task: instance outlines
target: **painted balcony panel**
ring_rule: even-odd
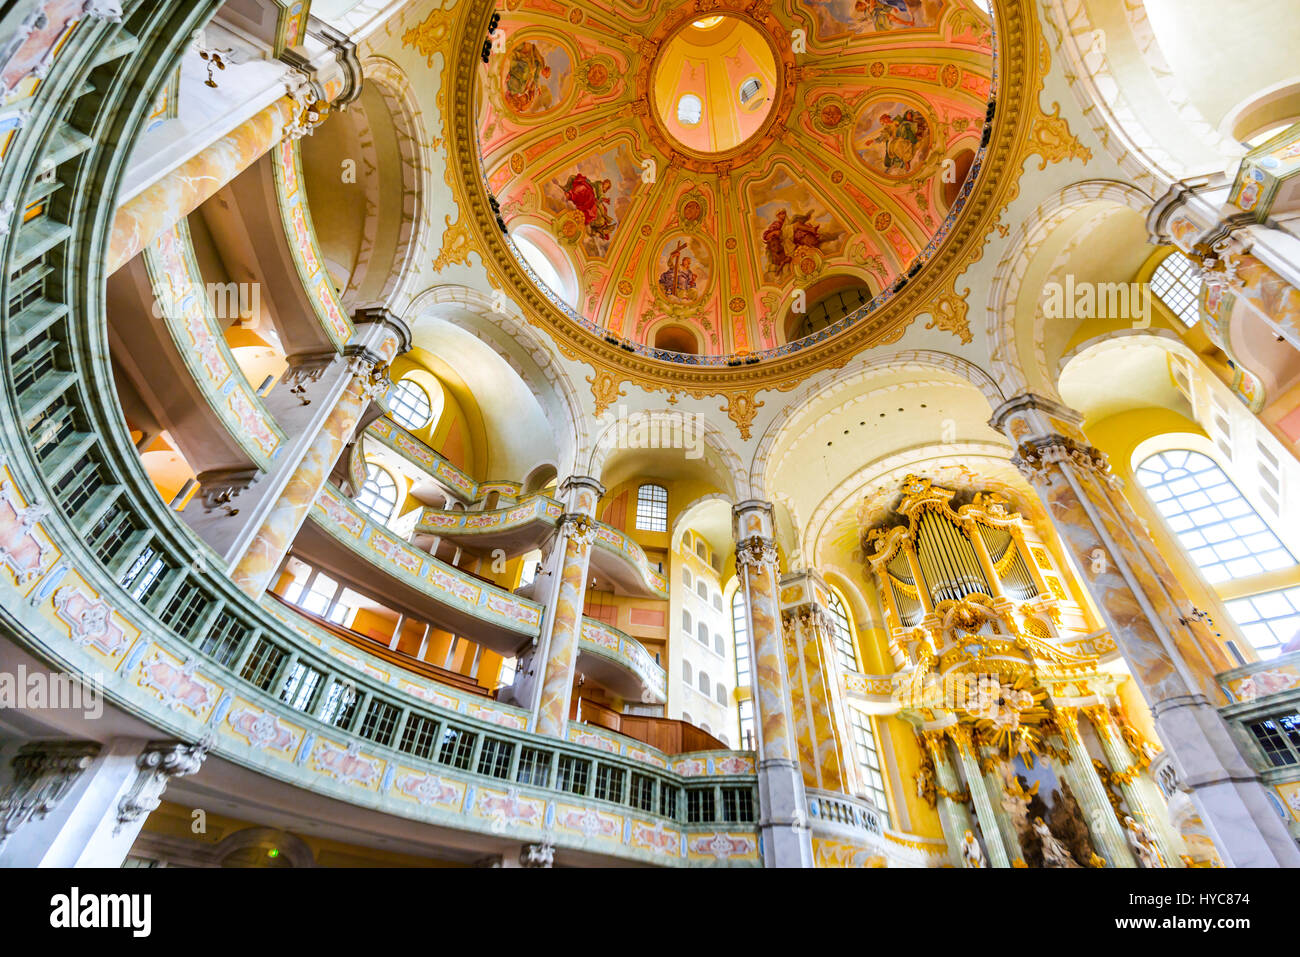
[[[639,545],[630,537],[621,531],[603,523],[597,522],[591,561],[592,569],[612,582],[616,594],[637,597],[668,599],[668,582],[652,564]]]
[[[534,495],[515,505],[494,510],[476,511],[447,510],[430,508],[423,509],[413,531],[412,543],[428,551],[436,539],[475,549],[503,549],[507,559],[513,559],[539,546],[554,530],[563,510],[559,503],[543,495]]]
[[[436,559],[375,524],[333,486],[327,485],[312,509],[309,520],[295,541],[295,550],[344,581],[373,583],[376,570],[386,577],[386,585],[380,589],[385,600],[412,617],[465,636],[496,652],[512,656],[524,640],[538,635],[542,617],[542,606],[467,574]]]
[[[176,347],[209,405],[260,469],[267,471],[285,442],[285,436],[239,368],[227,344],[221,322],[213,315],[203,278],[197,266],[187,224],[183,220],[164,233],[144,251],[144,262],[164,321]]]
[[[624,699],[651,703],[667,703],[667,676],[663,669],[636,639],[600,621],[583,617],[577,669]]]

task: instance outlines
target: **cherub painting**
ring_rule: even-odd
[[[884,31],[927,29],[934,29],[944,10],[945,0],[808,0],[807,7],[814,17],[817,39],[822,42]]]
[[[860,160],[872,171],[892,179],[904,179],[923,167],[930,153],[933,136],[929,121],[919,110],[900,102],[890,101],[873,105],[864,111],[855,125],[852,140],[853,147]]]
[[[609,212],[609,195],[613,185],[611,179],[591,180],[584,173],[579,172],[570,176],[561,187],[565,197],[582,214],[584,226],[594,235],[609,241],[611,231],[616,224]]]
[[[590,155],[543,183],[542,202],[545,209],[554,214],[553,227],[557,238],[563,243],[580,246],[588,257],[604,257],[631,200],[634,187],[640,178],[640,166],[624,143],[604,152]]]
[[[559,104],[566,94],[568,85],[571,81],[572,71],[569,55],[562,47],[542,41],[524,40],[510,49],[502,75],[502,96],[507,106],[517,114],[524,115],[543,113]]]
[[[793,272],[802,253],[813,249],[824,257],[834,256],[843,250],[847,233],[826,210],[821,201],[802,180],[795,180],[784,167],[779,167],[768,178],[750,187],[747,192],[752,206],[751,219],[753,234],[761,244],[765,279],[771,281],[789,277]]]

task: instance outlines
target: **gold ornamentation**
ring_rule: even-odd
[[[967,316],[969,308],[965,298],[971,292],[968,287],[959,295],[955,291],[942,293],[929,303],[922,311],[931,314],[931,321],[924,327],[928,329],[939,329],[956,335],[963,344],[969,344],[973,339]]]
[[[719,408],[737,425],[742,440],[749,440],[751,436],[751,427],[758,409],[765,405],[764,401],[755,399],[753,390],[733,393],[727,396],[727,404]]]
[[[1060,102],[1054,102],[1052,114],[1046,114],[1039,110],[1032,123],[1029,134],[1030,152],[1040,155],[1040,171],[1045,170],[1049,162],[1058,163],[1068,159],[1079,158],[1086,164],[1092,157],[1092,151],[1086,147],[1071,133],[1068,121],[1060,116]]]
[[[401,40],[403,47],[415,47],[426,59],[428,68],[432,68],[435,54],[444,53],[444,65],[449,61],[448,51],[444,45],[452,34],[452,29],[459,11],[449,9],[433,10],[424,21],[404,33]]]
[[[610,372],[606,371],[600,371],[594,376],[589,376],[586,381],[591,385],[592,393],[595,400],[595,416],[601,416],[616,399],[626,396],[626,392],[621,388],[622,381]]]
[[[469,255],[473,248],[469,227],[464,216],[460,216],[453,226],[449,213],[444,217],[445,225],[441,250],[431,266],[435,272],[440,272],[451,264],[470,265]]]

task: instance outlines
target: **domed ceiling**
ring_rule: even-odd
[[[789,353],[826,338],[885,305],[902,279],[920,269],[946,237],[976,178],[995,79],[993,32],[988,15],[975,0],[778,0],[770,5],[720,2],[634,5],[508,0],[478,78],[478,131],[483,173],[519,256],[534,264],[533,277],[551,287],[573,323],[652,358],[719,365]]]

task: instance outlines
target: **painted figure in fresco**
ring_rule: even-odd
[[[802,246],[819,249],[824,240],[820,233],[821,226],[811,221],[812,213],[794,215],[792,222],[792,241],[795,246]]]
[[[876,30],[888,30],[915,25],[915,19],[908,7],[906,0],[857,0],[854,6],[854,12],[862,22],[871,22]]]
[[[580,172],[572,175],[561,187],[566,199],[576,207],[583,215],[584,224],[592,234],[604,240],[609,240],[611,231],[617,223],[610,215],[608,211],[612,181],[608,179],[593,181]]]
[[[534,42],[523,42],[512,50],[504,81],[503,95],[508,105],[518,113],[528,112],[535,104],[543,109],[550,106],[549,93],[541,82],[551,76],[551,68],[545,61],[541,52]],[[544,91],[548,94],[542,103],[537,102]]]
[[[778,211],[773,221],[764,230],[762,234],[762,241],[766,249],[770,269],[775,275],[780,276],[792,261],[791,257],[786,253],[783,233],[787,217],[787,211],[783,209]]]
[[[668,267],[658,278],[658,283],[665,296],[672,298],[694,298],[698,278],[692,268],[692,258],[683,254],[689,249],[687,243],[679,242],[669,254]]]
[[[884,147],[884,165],[886,170],[897,169],[904,173],[908,172],[917,156],[919,146],[928,131],[927,120],[915,109],[908,109],[899,115],[883,114],[880,119],[881,129],[868,143],[882,143]]]

